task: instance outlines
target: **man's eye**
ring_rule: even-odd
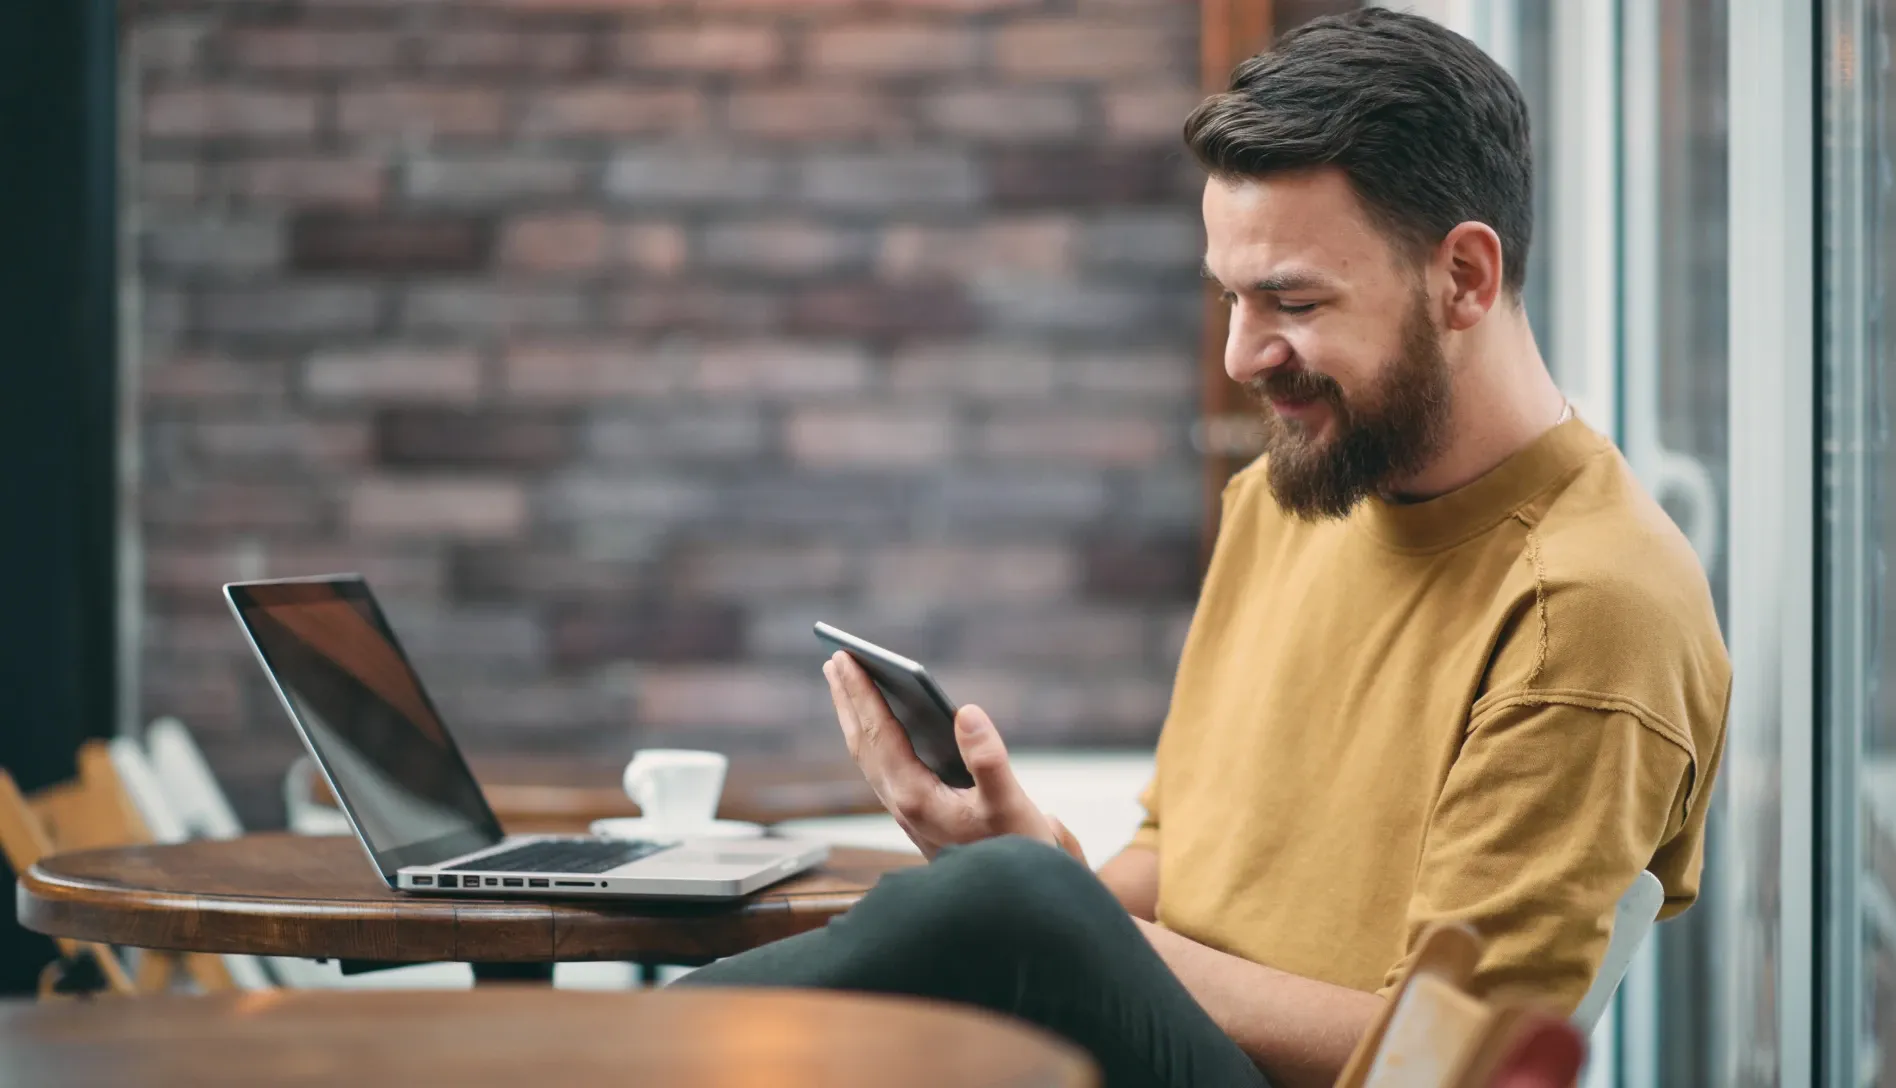
[[[1319,305],[1315,302],[1301,304],[1279,303],[1278,309],[1282,313],[1292,315],[1298,315],[1310,313]]]

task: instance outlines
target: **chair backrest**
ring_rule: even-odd
[[[1648,871],[1641,871],[1618,901],[1607,949],[1593,982],[1570,1019],[1584,1034],[1593,1030],[1626,973],[1634,956],[1654,926],[1665,897],[1663,885],[1656,875]]]
[[[16,874],[23,873],[42,858],[54,852],[55,845],[41,812],[19,789],[15,781],[4,768],[0,768],[0,844],[9,865]],[[133,994],[137,988],[115,953],[106,945],[56,937],[55,943],[61,955],[69,960],[84,956],[93,960],[109,991],[118,994]],[[64,808],[67,826],[76,826],[83,822],[76,801],[77,783],[50,787],[52,801],[45,808]],[[50,987],[50,976],[42,976],[42,992]]]
[[[351,835],[354,831],[346,815],[333,804],[334,798],[313,759],[305,754],[297,757],[286,771],[284,781],[284,797],[288,828],[295,833],[311,835]]]
[[[237,837],[243,833],[243,827],[188,728],[176,717],[163,717],[152,722],[146,730],[144,746],[173,812],[181,819],[190,837],[220,839]]]
[[[1482,1002],[1467,991],[1483,946],[1473,931],[1464,925],[1438,925],[1425,933],[1405,976],[1381,1015],[1365,1035],[1337,1083],[1337,1088],[1498,1088],[1498,1071],[1503,1069],[1523,1030],[1552,1021],[1585,1051],[1577,1029],[1553,1016],[1519,1004]],[[1573,1082],[1571,1077],[1559,1083],[1563,1088]],[[1515,1082],[1519,1088],[1536,1082]]]

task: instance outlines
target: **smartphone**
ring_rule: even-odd
[[[971,788],[974,782],[959,753],[954,734],[955,705],[920,664],[819,621],[813,627],[819,640],[850,655],[871,677],[906,734],[918,758],[946,784],[959,788]]]

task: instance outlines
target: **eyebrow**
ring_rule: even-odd
[[[1324,289],[1331,287],[1328,279],[1312,271],[1292,269],[1274,272],[1252,284],[1250,290],[1261,293],[1277,293]],[[1200,273],[1202,278],[1215,283],[1221,282],[1212,272],[1207,264],[1201,260]]]

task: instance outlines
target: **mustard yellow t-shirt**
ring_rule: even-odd
[[[1603,958],[1615,902],[1641,869],[1651,869],[1666,887],[1665,917],[1687,908],[1698,892],[1707,804],[1722,748],[1730,671],[1703,571],[1688,545],[1609,441],[1576,419],[1559,425],[1479,480],[1440,498],[1404,506],[1371,499],[1342,521],[1302,522],[1277,509],[1259,463],[1235,478],[1225,493],[1221,533],[1182,658],[1137,844],[1160,853],[1159,922],[1191,939],[1275,968],[1365,991],[1389,992],[1422,930],[1437,919],[1468,921],[1487,941],[1476,986],[1534,993],[1572,1009]]]

